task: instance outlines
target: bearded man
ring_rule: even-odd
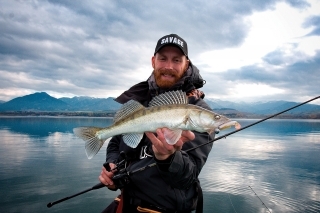
[[[118,170],[112,170],[119,161],[125,157],[127,167],[126,171],[133,171],[153,164],[157,165],[133,174],[129,179],[124,186],[121,186],[121,195],[103,211],[104,213],[115,212],[119,213],[152,212],[164,212],[189,213],[196,209],[197,213],[202,211],[202,193],[198,178],[198,176],[207,159],[212,147],[212,143],[188,152],[184,151],[214,139],[214,134],[202,133],[187,130],[183,131],[181,137],[176,144],[172,145],[168,144],[165,139],[163,132],[167,130],[164,128],[157,130],[155,134],[147,131],[139,144],[137,148],[131,148],[124,143],[121,135],[113,137],[108,144],[106,162],[109,167],[108,171],[104,166],[98,179],[111,190],[119,189],[113,178],[114,174]],[[155,50],[154,55],[151,59],[153,70],[152,74],[148,79],[133,86],[115,99],[119,103],[123,104],[133,99],[147,107],[152,98],[168,91],[183,90],[188,96],[188,103],[192,104],[211,110],[204,100],[204,93],[197,89],[204,85],[204,81],[200,75],[198,70],[191,62],[188,56],[188,47],[186,41],[176,34],[171,34],[162,37],[158,41]]]

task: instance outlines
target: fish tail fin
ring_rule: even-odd
[[[73,129],[74,134],[85,141],[85,148],[88,159],[90,159],[97,154],[100,149],[103,145],[105,141],[98,138],[96,134],[97,132],[98,131],[102,129],[103,128],[91,127],[79,127]]]

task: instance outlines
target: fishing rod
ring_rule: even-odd
[[[258,121],[236,130],[228,133],[224,135],[223,135],[205,143],[190,149],[184,151],[188,152],[206,145],[212,143],[214,143],[216,141],[238,132],[248,128],[255,125],[272,118],[284,113],[293,109],[301,106],[305,104],[315,100],[319,98],[320,98],[320,96],[318,96],[309,100],[299,104],[287,109],[272,115]]]
[[[111,169],[108,163],[104,163],[103,165],[109,172],[113,172],[116,171],[112,179],[115,184],[118,187],[115,189],[109,189],[115,191],[119,188],[123,188],[129,181],[129,176],[135,174],[133,173],[139,172],[149,167],[152,167],[156,165],[156,163],[151,164],[142,168],[132,171],[127,171],[126,168],[126,157],[123,151],[120,154],[124,159],[118,162],[115,167]],[[53,202],[49,202],[47,205],[48,208],[51,208],[52,206],[70,199],[75,197],[93,190],[99,189],[105,187],[107,187],[102,183],[98,183],[92,187],[80,192],[70,196],[68,196],[59,200]]]
[[[49,202],[47,205],[48,208],[50,208],[54,205],[64,201],[68,200],[72,198],[88,192],[94,190],[99,189],[103,187],[105,187],[105,185],[101,183],[99,183],[90,188],[75,194],[61,199],[53,202]]]
[[[109,171],[116,171],[116,173],[112,179],[115,182],[119,184],[118,188],[120,188],[124,186],[129,180],[129,176],[135,174],[133,173],[139,172],[156,165],[156,163],[153,163],[143,167],[137,169],[133,171],[127,171],[126,168],[126,163],[124,153],[120,153],[124,159],[117,163],[115,167],[112,170],[109,166],[109,164],[105,163],[103,164],[105,168]],[[189,152],[196,149],[211,143],[213,143],[216,141],[243,130],[255,125],[272,118],[284,113],[293,109],[320,98],[320,96],[315,97],[309,100],[294,106],[280,112],[272,115],[253,123],[241,128],[221,136],[209,141],[206,143],[196,146],[196,147],[185,150],[185,152]],[[93,190],[99,189],[105,187],[104,183],[99,183],[90,188],[70,196],[61,199],[53,202],[49,202],[47,205],[48,208],[50,208],[54,205],[70,199]]]
[[[121,183],[125,184],[128,179],[122,176],[126,175],[125,174],[124,169],[125,171],[125,159],[120,160],[112,170],[107,162],[102,165],[109,171],[112,172],[118,170],[119,170],[119,174],[118,174],[113,177],[113,181],[114,181],[120,184],[120,182],[116,180],[121,180],[125,181]],[[102,183],[98,183],[92,187],[80,192],[70,196],[68,196],[59,200],[53,202],[49,202],[47,205],[48,208],[51,208],[52,206],[75,197],[93,190],[99,189],[104,187],[106,186]],[[124,152],[121,152],[119,156],[124,157]]]

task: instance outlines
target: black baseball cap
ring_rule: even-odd
[[[188,49],[186,41],[179,36],[175,34],[172,34],[164,36],[158,40],[155,50],[154,55],[163,47],[169,45],[178,47],[183,53],[187,58],[188,56]]]

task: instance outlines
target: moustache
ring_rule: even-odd
[[[174,77],[177,77],[177,72],[173,71],[173,70],[162,69],[157,72],[161,75],[170,75]]]

